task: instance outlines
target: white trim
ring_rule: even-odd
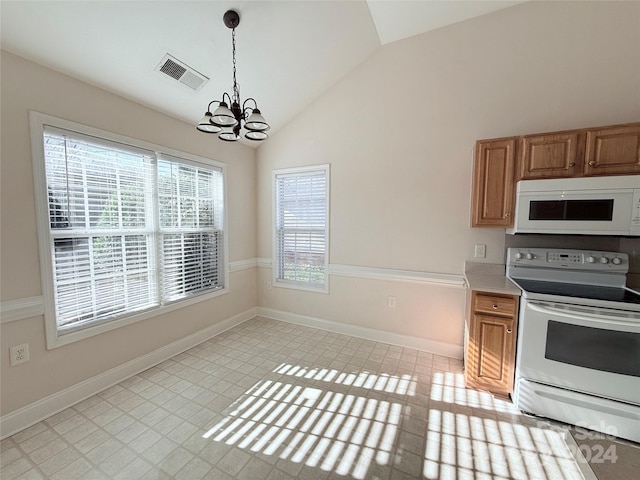
[[[422,284],[446,286],[464,288],[465,284],[464,276],[460,275],[392,269],[373,267],[366,267],[347,265],[329,264],[329,271],[330,275],[360,278]]]
[[[271,224],[272,230],[272,283],[273,287],[278,287],[302,290],[318,293],[328,294],[330,280],[329,269],[330,247],[330,227],[331,167],[329,163],[323,164],[272,170],[272,220]],[[325,237],[324,266],[325,270],[324,279],[324,284],[319,286],[304,282],[284,281],[278,277],[279,273],[277,268],[273,268],[278,260],[278,244],[277,233],[278,229],[277,220],[278,216],[277,183],[278,176],[306,176],[313,172],[323,173],[326,181],[325,214],[325,226],[324,233]]]
[[[272,268],[272,262],[273,264],[272,258],[264,257],[257,257],[257,267],[260,268]]]
[[[300,325],[352,336],[364,339],[383,343],[416,349],[452,358],[463,359],[463,345],[452,344],[411,336],[404,335],[353,325],[346,324],[274,309],[259,306],[256,311],[258,316]]]
[[[159,348],[151,352],[51,395],[0,417],[0,438],[6,438],[75,404],[105,389],[158,364],[256,316],[256,308],[252,308],[181,339]]]
[[[228,293],[229,289],[229,268],[223,268],[224,286],[219,290],[155,307],[140,313],[132,313],[116,320],[106,321],[83,329],[79,328],[67,333],[60,332],[56,320],[53,285],[54,269],[52,262],[50,238],[47,188],[43,138],[45,127],[51,127],[97,138],[98,142],[104,140],[147,150],[158,158],[173,157],[220,170],[222,177],[223,198],[226,203],[227,197],[227,167],[225,163],[158,145],[34,111],[29,111],[29,123],[38,228],[38,240],[40,256],[42,298],[47,349],[52,349],[167,312]],[[228,257],[228,208],[225,204],[223,214],[223,245],[222,258],[225,262]]]
[[[42,295],[39,296],[27,297],[19,299],[1,302],[0,307],[0,324],[3,324],[39,316],[44,314],[44,299]],[[260,266],[260,260],[267,260],[270,266],[271,259],[266,259],[251,258],[247,259],[229,262],[229,272],[234,272],[253,269]],[[180,306],[187,306],[183,304]]]
[[[230,272],[234,272],[244,270],[249,270],[258,267],[258,258],[252,258],[230,262],[228,269]]]
[[[114,320],[108,321],[82,329],[75,330],[68,333],[59,333],[56,328],[55,335],[52,340],[47,342],[47,349],[50,350],[81,340],[122,327],[144,320],[152,318],[201,302],[210,300],[219,296],[227,294],[230,291],[228,287],[212,292],[181,299],[171,303],[149,309],[140,313],[136,313]]]
[[[5,301],[0,304],[0,323],[4,324],[23,319],[30,318],[44,314],[44,304],[42,296],[36,296],[32,297],[28,297],[15,300]]]
[[[435,273],[431,272],[414,271],[373,267],[345,265],[339,264],[329,264],[329,275],[359,278],[399,282],[421,284],[444,286],[459,288],[466,288],[465,280],[463,275]],[[259,257],[256,259],[258,268],[272,268],[272,258]]]

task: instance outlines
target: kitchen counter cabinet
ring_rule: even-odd
[[[519,296],[474,290],[468,290],[468,332],[465,340],[465,383],[467,387],[490,391],[498,395],[507,396],[513,392]]]

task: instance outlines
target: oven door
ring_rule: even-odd
[[[636,313],[600,308],[555,303],[524,299],[520,316],[516,377],[633,404],[640,405],[640,316]]]

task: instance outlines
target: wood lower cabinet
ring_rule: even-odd
[[[519,297],[512,295],[500,295],[486,292],[472,291],[470,304],[468,340],[466,346],[465,382],[468,387],[486,390],[496,394],[506,396],[512,393],[514,381],[518,307]]]
[[[490,226],[509,227],[513,225],[514,188],[514,177],[516,142],[516,138],[509,138],[486,141],[479,141],[476,145],[473,186],[473,205],[472,226]]]

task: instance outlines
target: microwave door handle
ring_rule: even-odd
[[[567,308],[560,309],[551,307],[535,302],[529,301],[526,308],[545,314],[563,317],[576,320],[591,320],[599,323],[622,326],[639,325],[640,316],[628,320],[615,316],[606,315],[602,309],[593,308],[594,312],[597,311],[597,314],[586,312],[581,309],[580,311],[574,310]]]

